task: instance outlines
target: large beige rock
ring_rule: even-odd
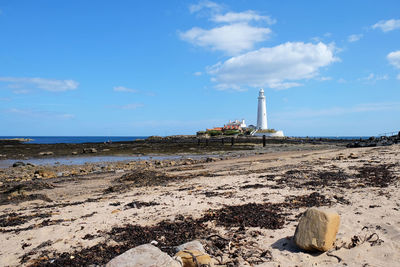
[[[203,252],[196,250],[180,250],[175,256],[176,259],[181,262],[183,267],[195,267],[204,266],[213,267],[214,265],[210,256],[207,254]]]
[[[336,235],[339,229],[340,220],[340,216],[336,213],[328,211],[320,210],[314,208],[310,208],[301,217],[298,225],[295,232],[294,239],[296,245],[305,250],[312,251],[318,250],[321,251],[327,251],[332,248],[334,243],[336,239]]]
[[[167,254],[163,252],[156,247],[150,244],[146,244],[131,249],[120,255],[116,257],[107,263],[106,267],[181,267],[180,263],[172,258]]]

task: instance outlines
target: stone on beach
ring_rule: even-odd
[[[12,167],[16,167],[25,166],[26,164],[24,162],[18,161],[16,162],[12,165]]]
[[[175,256],[176,259],[181,262],[183,267],[190,267],[207,266],[212,267],[213,265],[211,257],[207,254],[198,250],[183,250],[178,252]]]
[[[172,258],[167,254],[163,252],[155,246],[148,244],[144,244],[131,249],[120,255],[114,258],[106,264],[106,267],[180,267],[181,265],[180,263]]]
[[[204,247],[203,246],[200,241],[196,240],[194,240],[183,244],[176,247],[176,251],[178,252],[184,250],[197,250],[201,252],[205,253]]]
[[[50,151],[45,151],[47,152],[40,152],[39,155],[41,156],[50,155],[54,155],[54,152]]]
[[[49,170],[39,169],[34,172],[34,177],[37,178],[44,178],[46,179],[53,178],[57,177],[57,174],[54,172]]]
[[[297,246],[298,246],[302,249],[309,251],[327,251],[332,248],[334,243],[336,239],[336,235],[338,231],[340,222],[340,216],[336,213],[328,211],[320,210],[314,208],[310,208],[303,214],[295,231],[294,240]]]
[[[98,152],[96,148],[83,148],[83,153],[97,153]]]

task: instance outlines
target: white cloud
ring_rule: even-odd
[[[256,12],[252,10],[247,10],[249,11],[239,12],[229,12],[223,15],[222,14],[218,14],[212,17],[211,20],[216,22],[231,23],[242,22],[259,21],[263,21],[270,25],[276,23],[276,20],[271,18],[270,16],[266,16],[260,15]]]
[[[144,106],[143,104],[139,103],[133,103],[129,104],[116,106],[111,106],[109,107],[114,108],[126,110],[133,110]]]
[[[221,5],[218,4],[214,2],[205,0],[206,1],[201,1],[197,4],[190,5],[189,7],[190,13],[195,13],[201,11],[199,10],[208,9],[215,10],[217,11],[221,9],[222,8]]]
[[[213,50],[218,50],[223,51],[229,54],[237,54],[243,51],[252,49],[255,44],[266,40],[271,32],[269,28],[256,27],[249,25],[246,23],[236,23],[217,27],[207,30],[201,28],[195,27],[187,31],[180,34],[180,38],[195,45],[203,47],[207,47]]]
[[[373,29],[377,29],[378,28],[382,30],[384,32],[388,32],[396,29],[400,29],[400,20],[391,19],[389,20],[382,20],[372,26]]]
[[[202,74],[202,72],[196,72],[192,74],[196,76],[201,76]]]
[[[18,90],[13,90],[13,93],[16,94],[27,94],[31,91],[24,89],[20,89]]]
[[[24,116],[27,117],[39,118],[52,119],[70,119],[75,117],[75,115],[67,113],[62,113],[51,111],[27,109],[12,108],[5,111],[8,113],[11,113]]]
[[[349,42],[355,42],[359,40],[363,37],[363,34],[353,34],[349,36],[348,39]]]
[[[378,75],[376,76],[376,80],[388,80],[389,78],[390,77],[386,74],[382,74],[384,75]]]
[[[328,32],[327,32],[323,34],[323,37],[317,36],[310,38],[311,41],[316,42],[322,42],[328,38],[332,37],[332,33]]]
[[[400,50],[392,52],[387,55],[387,58],[390,64],[391,64],[397,68],[400,68]]]
[[[327,81],[332,80],[332,77],[318,77],[317,80],[322,81]]]
[[[312,36],[311,41],[316,42],[322,42],[322,38],[320,37],[315,36],[317,37],[313,37]]]
[[[113,86],[113,91],[120,92],[124,92],[137,93],[138,91],[139,90],[132,89],[122,86],[115,86],[114,88]]]
[[[398,74],[396,78],[399,80],[400,80],[400,74]]]
[[[334,56],[334,47],[321,43],[316,44],[297,42],[289,42],[270,48],[263,48],[238,56],[229,59],[222,63],[220,62],[208,68],[208,73],[213,75],[212,81],[217,82],[216,89],[227,89],[242,90],[246,87],[268,87],[278,89],[284,89],[302,85],[297,81],[315,77],[321,67],[327,66],[337,60]]]
[[[366,77],[362,79],[368,80],[372,80],[373,79],[375,75],[372,73],[371,73]]]
[[[284,119],[291,118],[291,119],[298,118],[325,117],[328,116],[337,116],[354,113],[370,112],[374,112],[394,110],[400,110],[400,102],[384,102],[380,103],[365,103],[356,105],[349,107],[333,107],[322,109],[308,109],[308,108],[297,110],[292,110],[288,112],[279,113],[279,117],[286,118]]]
[[[11,83],[10,86],[18,87],[22,87],[24,85],[30,85],[43,90],[54,92],[59,92],[71,90],[75,90],[79,85],[79,83],[73,80],[58,80],[52,79],[36,78],[14,77],[0,77],[0,82],[6,82]]]
[[[389,78],[389,76],[387,74],[377,75],[373,73],[371,73],[367,76],[359,79],[358,80],[370,82],[374,83],[374,82],[382,80],[388,80]]]

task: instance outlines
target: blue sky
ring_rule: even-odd
[[[287,135],[302,136],[375,135],[400,129],[400,1],[255,1],[87,1],[24,1],[0,0],[0,135],[155,135],[192,134],[199,130],[221,125],[232,119],[244,119],[251,124],[256,124],[258,91],[262,86],[266,90],[269,128],[282,129]]]

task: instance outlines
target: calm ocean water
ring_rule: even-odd
[[[0,139],[17,138],[23,138],[32,139],[34,140],[26,143],[39,144],[45,144],[66,143],[95,143],[111,141],[113,142],[124,141],[133,141],[137,139],[144,139],[148,136],[0,136]]]
[[[26,138],[34,140],[27,143],[36,144],[45,144],[66,143],[99,143],[110,141],[114,142],[123,141],[133,141],[137,139],[144,139],[148,136],[0,136],[0,139],[17,138]],[[362,136],[316,136],[308,138],[321,138],[340,139],[344,139],[348,140],[353,139],[366,139],[370,137]]]

